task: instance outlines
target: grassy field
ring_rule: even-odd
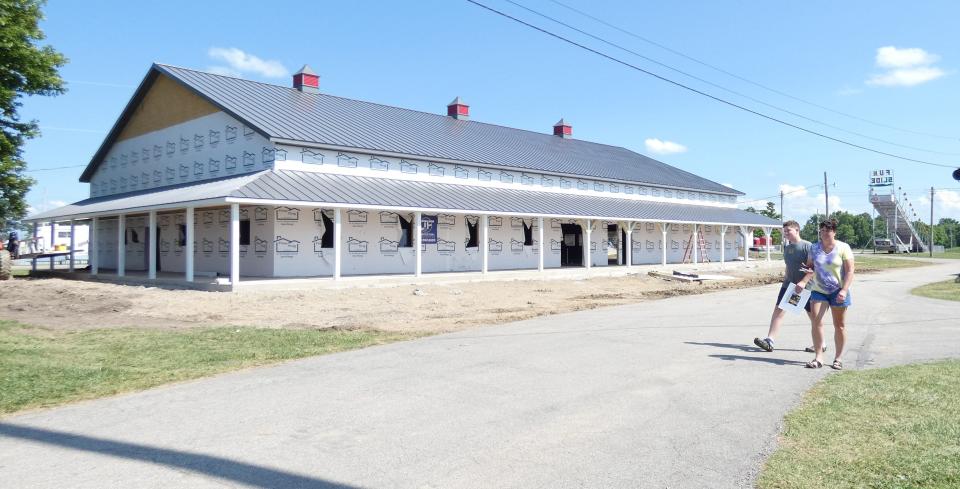
[[[76,400],[100,397],[228,371],[286,360],[347,350],[412,338],[412,335],[368,331],[282,330],[246,328],[213,328],[190,330],[105,329],[80,332],[58,332],[0,320],[0,415],[28,408],[50,406]]]
[[[939,282],[928,284],[912,289],[911,293],[915,295],[937,299],[960,301],[960,284],[953,280]]]
[[[956,247],[954,248],[950,248],[946,249],[943,253],[934,253],[933,258],[941,258],[960,259],[960,247]]]
[[[779,449],[770,457],[756,485],[761,489],[784,488],[853,488],[896,489],[909,488],[946,489],[960,487],[960,381],[960,361],[949,361],[872,370],[848,371],[828,377],[808,393],[799,408],[787,416]]]
[[[885,270],[889,269],[917,267],[929,265],[929,263],[923,261],[895,258],[890,256],[866,254],[856,254],[854,258],[857,270],[862,271]]]

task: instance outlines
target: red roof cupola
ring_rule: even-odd
[[[447,115],[456,119],[463,120],[469,119],[469,106],[463,102],[458,95],[447,107]]]
[[[308,65],[304,65],[298,72],[293,75],[293,87],[302,92],[313,93],[319,93],[319,77]]]
[[[567,123],[561,118],[553,127],[553,133],[555,136],[559,136],[563,138],[572,138],[572,125]]]

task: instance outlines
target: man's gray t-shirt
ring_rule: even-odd
[[[783,256],[786,266],[786,271],[783,282],[783,286],[785,287],[792,283],[796,284],[804,278],[805,273],[800,271],[801,266],[805,265],[812,245],[809,241],[801,240],[796,243],[789,243],[784,246],[784,252]]]

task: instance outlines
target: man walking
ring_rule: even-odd
[[[791,283],[797,284],[804,279],[806,272],[800,270],[805,267],[811,248],[811,243],[800,238],[800,226],[796,221],[790,220],[783,223],[783,257],[785,264],[785,270],[783,282],[776,301],[770,322],[768,334],[765,338],[754,338],[754,344],[766,351],[770,352],[774,350],[774,339],[778,333],[784,317],[785,311],[777,307]],[[813,320],[809,300],[805,306],[809,319]],[[790,293],[802,291],[802,287],[797,286],[796,290],[789,291]]]

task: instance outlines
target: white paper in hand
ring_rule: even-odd
[[[797,284],[790,283],[778,306],[781,309],[796,314],[804,312],[804,308],[809,299],[811,294],[810,290],[803,289],[798,295],[795,291]]]

